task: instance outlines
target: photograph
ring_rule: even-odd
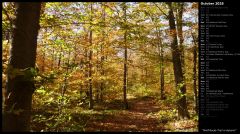
[[[224,3],[177,2],[168,1],[164,2],[2,2],[2,132],[25,132],[199,132],[201,126],[198,118],[211,114],[208,110],[210,99],[203,98],[211,85],[206,81],[211,79],[210,73],[203,72],[213,67],[208,65],[210,57],[206,56],[208,50],[222,46],[215,44],[212,48],[204,46],[211,41],[208,27],[213,27],[213,22],[208,25],[208,21],[213,21],[213,15],[204,15],[214,10],[203,7],[218,6],[223,6]],[[226,23],[220,22],[223,27]]]

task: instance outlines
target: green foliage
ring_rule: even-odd
[[[163,102],[167,105],[174,106],[176,103],[178,99],[178,97],[170,95],[169,95],[165,98],[167,99]]]
[[[199,120],[199,116],[198,115],[194,115],[193,118],[194,121],[198,122]]]
[[[131,88],[129,92],[133,93],[135,97],[136,96],[141,97],[147,96],[151,96],[155,94],[154,93],[152,90],[141,84],[137,84],[135,85]]]
[[[183,94],[181,90],[183,87],[184,85],[185,87],[185,83],[183,82],[184,83],[179,83],[176,88],[177,92],[177,96],[179,99],[185,96],[187,95],[185,94]]]
[[[29,81],[33,81],[34,79],[34,77],[36,77],[38,73],[38,69],[36,68],[30,67],[23,69],[14,68],[13,66],[9,65],[7,69],[8,71],[8,75],[10,79],[13,79],[20,76],[24,79],[23,80]]]
[[[45,86],[39,86],[41,87],[37,88],[35,92],[41,94],[41,95],[45,95],[46,91],[44,87]]]
[[[157,115],[160,123],[162,122],[163,123],[167,123],[165,122],[176,120],[177,118],[177,110],[175,109],[171,110],[163,110],[159,111],[156,115]]]
[[[76,122],[76,120],[74,114],[65,111],[61,111],[63,112],[59,114],[54,114],[54,113],[47,115],[38,114],[33,116],[33,122],[35,123],[44,124],[44,128],[43,126],[40,131],[43,132],[53,131],[58,132],[62,131],[66,132],[65,131],[69,132],[74,131],[83,131],[85,123],[81,122]],[[32,127],[36,127],[38,126],[34,126]],[[86,122],[86,119],[85,120]]]

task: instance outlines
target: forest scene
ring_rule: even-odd
[[[2,9],[2,131],[58,132],[115,132],[198,132],[198,3],[194,2],[43,2],[39,3],[3,2]]]

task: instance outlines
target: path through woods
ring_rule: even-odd
[[[177,112],[169,102],[157,99],[158,98],[146,96],[142,97],[136,97],[132,96],[132,97],[128,99],[129,106],[129,110],[124,110],[124,106],[122,100],[114,100],[106,102],[99,102],[94,104],[96,104],[92,110],[87,109],[83,109],[79,107],[71,108],[64,112],[60,114],[49,110],[36,110],[34,114],[36,116],[32,121],[32,131],[36,132],[41,131],[53,131],[60,132],[70,131],[97,132],[101,131],[110,132],[171,132],[175,131],[180,132],[192,132],[197,131],[197,120],[193,117],[188,120],[177,120]],[[55,125],[47,129],[45,126],[51,124]],[[36,120],[38,115],[42,117],[41,121]],[[191,108],[191,116],[195,109]],[[67,118],[67,120],[63,120],[62,117]],[[59,120],[54,120],[53,116],[54,117]]]
[[[121,110],[117,113],[113,115],[105,117],[105,118],[101,120],[97,119],[93,119],[89,121],[89,122],[86,126],[85,131],[162,131],[162,128],[163,129],[161,124],[159,124],[157,117],[150,113],[158,112],[161,109],[159,105],[156,104],[156,100],[155,99],[150,97],[145,97],[147,98],[135,99],[129,100],[130,108],[129,110]]]

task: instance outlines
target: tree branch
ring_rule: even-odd
[[[156,6],[168,19],[168,15],[164,12],[163,11],[156,3],[153,4]]]

